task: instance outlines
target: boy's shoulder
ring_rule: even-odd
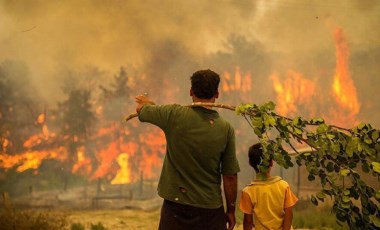
[[[257,185],[269,185],[279,183],[286,185],[288,185],[288,182],[284,180],[284,179],[279,176],[275,176],[265,180],[252,180],[251,183],[248,184],[244,187],[251,187]]]

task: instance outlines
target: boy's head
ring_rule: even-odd
[[[220,78],[218,74],[208,69],[206,70],[200,70],[194,73],[193,74],[190,79],[191,81],[191,89],[194,95],[199,98],[204,99],[209,99],[214,97],[218,95],[218,87],[220,82]]]
[[[263,151],[262,146],[260,143],[255,143],[257,144],[253,144],[249,149],[248,154],[249,160],[249,164],[254,168],[256,172],[260,172],[259,167],[262,162],[264,157],[263,155]],[[274,165],[273,164],[272,160],[270,160],[270,166]]]

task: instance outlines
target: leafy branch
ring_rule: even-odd
[[[307,180],[312,181],[319,177],[322,186],[321,190],[311,197],[312,204],[318,205],[319,201],[324,202],[328,195],[333,201],[333,210],[338,223],[347,223],[351,229],[374,229],[380,227],[380,215],[379,210],[380,190],[376,190],[365,182],[372,176],[378,185],[380,170],[380,149],[379,130],[375,129],[369,124],[361,124],[352,129],[348,129],[328,124],[321,118],[315,118],[308,120],[298,117],[292,119],[281,116],[274,112],[275,106],[273,101],[259,106],[255,104],[243,104],[236,107],[236,113],[245,117],[262,144],[265,156],[261,168],[265,172],[269,167],[269,159],[274,159],[281,167],[288,168],[294,165],[289,148],[296,154],[294,158],[299,167],[304,164],[309,174]],[[307,147],[305,151],[299,152],[296,145]],[[358,170],[363,171],[358,174]]]

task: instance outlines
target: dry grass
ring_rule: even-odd
[[[126,229],[135,230],[139,229],[142,230],[154,229],[158,229],[159,215],[159,209],[151,211],[133,210],[98,210],[76,211],[71,211],[68,217],[68,221],[70,224],[75,223],[79,223],[83,225],[86,230],[91,228],[91,224],[101,223],[106,229],[111,230],[122,230]]]
[[[23,229],[34,230],[98,230],[102,229],[111,230],[120,230],[124,229],[133,230],[137,229],[144,230],[158,229],[159,218],[160,214],[160,207],[147,210],[119,208],[121,209],[77,210],[64,211],[43,209],[38,210],[22,209],[18,210],[14,208],[7,194],[3,193],[2,203],[0,203],[0,229],[5,230],[25,230]],[[325,208],[310,206],[310,202],[306,201],[300,201],[294,211],[293,226],[297,229],[347,229],[336,225],[334,216]],[[237,219],[236,230],[242,230],[242,215],[241,211],[237,210],[236,217]],[[102,228],[94,228],[94,226],[99,226]]]

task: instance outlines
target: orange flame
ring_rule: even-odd
[[[287,77],[282,83],[279,79],[278,75],[275,73],[270,76],[270,78],[273,82],[274,89],[277,94],[277,110],[280,114],[285,116],[290,114],[294,114],[298,112],[299,106],[304,105],[310,104],[315,96],[316,87],[314,82],[310,80],[303,78],[302,74],[291,70],[288,70]]]
[[[158,170],[161,168],[162,162],[162,157],[165,153],[166,140],[164,134],[161,130],[155,128],[149,133],[140,135],[140,141],[144,147],[141,148],[143,159],[140,163],[140,169],[142,170],[144,178],[156,178],[158,174]]]
[[[62,147],[57,149],[48,151],[28,151],[24,153],[15,155],[9,155],[0,153],[0,167],[7,170],[14,167],[14,166],[18,166],[16,170],[20,173],[29,169],[38,169],[40,166],[43,160],[50,159],[56,159],[62,161],[66,160],[67,156],[66,152]]]
[[[115,159],[117,158],[119,152],[118,143],[116,142],[112,142],[112,143],[108,145],[106,149],[99,150],[98,152],[98,156],[100,163],[100,164],[92,176],[92,179],[95,179],[104,177],[110,170],[111,169]]]
[[[338,28],[334,34],[334,38],[336,49],[336,64],[335,73],[332,86],[332,93],[335,99],[336,105],[330,105],[330,108],[325,110],[322,108],[319,109],[323,110],[321,115],[325,117],[327,121],[335,124],[341,126],[353,125],[357,122],[356,117],[360,109],[360,105],[357,96],[355,85],[349,74],[348,61],[348,57],[349,55],[347,42],[344,37],[342,30]],[[276,105],[277,103],[277,111],[283,115],[293,115],[300,112],[302,107],[306,108],[309,116],[315,116],[317,109],[318,102],[324,99],[321,95],[317,95],[316,85],[313,80],[306,79],[299,73],[295,71],[288,71],[286,79],[281,81],[278,75],[274,73],[270,78],[272,79],[274,89],[277,94]]]
[[[245,93],[250,91],[252,82],[251,79],[251,75],[247,72],[244,76],[242,75],[239,67],[236,67],[234,76],[232,77],[230,73],[226,71],[224,72],[221,84],[221,87],[224,92],[237,91],[239,91]]]
[[[117,162],[120,167],[120,168],[117,172],[116,177],[111,180],[111,184],[126,184],[132,182],[130,173],[129,160],[129,155],[126,153],[122,153],[118,155]]]
[[[131,182],[135,180],[130,173],[125,173],[129,170],[129,163],[127,168],[124,161],[125,159],[135,155],[139,146],[135,142],[121,143],[118,141],[114,141],[108,145],[105,149],[99,151],[97,154],[100,164],[92,176],[91,179],[101,178],[112,175],[115,168],[115,160],[119,166],[121,171],[117,172],[115,177],[113,179],[114,183],[121,184],[123,180]],[[126,152],[130,153],[128,157],[124,155],[120,156],[120,151]],[[124,154],[126,153],[121,153]]]
[[[91,161],[90,159],[86,157],[85,150],[85,148],[81,146],[77,152],[77,162],[73,165],[72,170],[73,173],[81,173],[87,175],[89,175],[90,174],[92,170]]]
[[[336,67],[334,79],[333,84],[333,93],[335,96],[336,101],[344,110],[345,108],[345,113],[348,113],[348,119],[345,119],[339,122],[345,124],[350,123],[350,124],[355,122],[355,116],[359,113],[360,109],[360,104],[358,100],[357,95],[356,88],[353,81],[350,76],[348,64],[349,52],[347,42],[343,34],[343,29],[337,28],[334,33],[334,37],[336,49]]]

